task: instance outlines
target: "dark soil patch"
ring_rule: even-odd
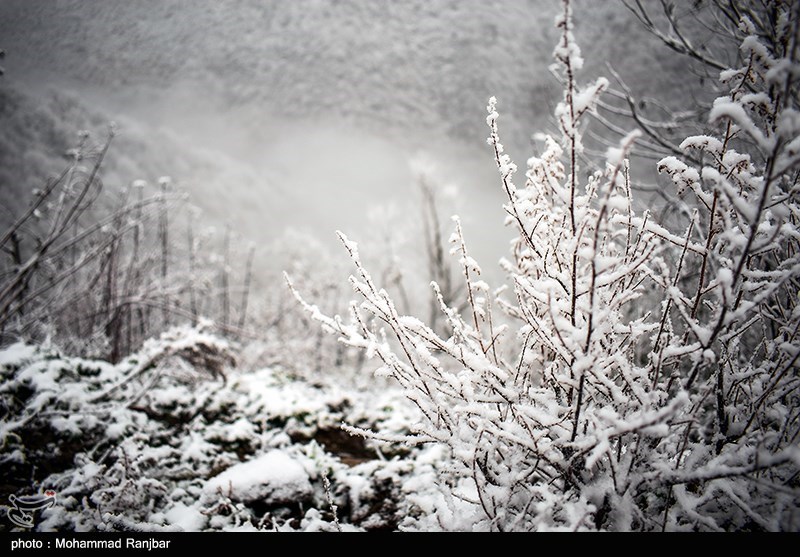
[[[290,434],[291,440],[296,443],[310,442],[312,439],[322,446],[327,452],[336,456],[345,464],[352,467],[358,464],[376,459],[377,455],[374,449],[367,447],[365,441],[362,437],[352,435],[341,429],[333,427],[317,429],[313,436],[309,438],[301,434],[295,433]]]

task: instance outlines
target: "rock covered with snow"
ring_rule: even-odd
[[[307,473],[299,462],[280,450],[273,450],[251,460],[234,465],[206,482],[203,493],[212,495],[221,493],[235,501],[244,502],[262,501],[267,504],[279,504],[308,499],[312,494],[312,487]]]

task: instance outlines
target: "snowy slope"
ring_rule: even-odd
[[[412,180],[407,161],[421,151],[438,163],[449,181],[461,184],[469,199],[461,211],[478,245],[478,256],[504,252],[503,230],[483,226],[500,221],[500,194],[490,154],[485,145],[484,107],[490,94],[500,98],[507,147],[519,162],[529,156],[529,134],[547,126],[557,88],[547,70],[556,35],[552,23],[559,3],[551,1],[342,1],[304,0],[288,2],[171,0],[30,2],[26,0],[0,1],[0,41],[7,52],[7,75],[0,85],[33,97],[32,105],[49,98],[51,88],[74,91],[76,101],[97,120],[126,121],[124,133],[142,148],[117,147],[131,163],[117,175],[120,183],[167,174],[191,186],[195,200],[217,223],[234,221],[241,230],[261,243],[288,225],[312,229],[327,242],[337,228],[364,235],[369,208],[393,202],[407,212]],[[589,47],[587,78],[610,60],[633,83],[654,92],[669,84],[669,72],[651,72],[660,62],[649,55],[653,45],[618,3],[580,2],[576,8],[579,36]],[[5,157],[14,158],[21,149],[26,157],[45,158],[64,149],[64,140],[41,136],[19,144],[3,125]],[[34,165],[24,165],[17,173],[6,169],[1,188],[6,191],[33,180]],[[79,124],[61,114],[53,114],[63,130]],[[624,32],[631,41],[618,40]]]
[[[547,71],[556,34],[552,23],[560,4],[549,0],[459,0],[424,1],[304,0],[290,2],[169,0],[33,3],[23,0],[4,0],[0,5],[0,35],[8,52],[8,72],[33,76],[45,82],[69,81],[126,102],[143,93],[158,112],[160,100],[176,94],[189,103],[218,98],[225,107],[248,107],[261,112],[299,118],[348,117],[373,130],[403,133],[441,127],[472,142],[484,139],[481,113],[489,95],[497,95],[505,104],[509,119],[516,122],[515,139],[526,136],[551,113],[552,81]],[[637,86],[649,85],[649,94],[663,89],[670,77],[652,69],[667,65],[650,54],[655,43],[642,32],[618,2],[579,2],[575,9],[580,40],[587,46],[589,74],[610,62]]]

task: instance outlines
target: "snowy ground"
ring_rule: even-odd
[[[3,415],[0,466],[3,471],[1,500],[7,503],[9,494],[30,495],[49,489],[56,491],[56,505],[36,515],[36,531],[147,530],[301,530],[437,528],[425,521],[433,505],[438,504],[435,477],[443,460],[440,448],[415,449],[400,443],[380,443],[344,432],[343,424],[401,437],[412,429],[417,416],[399,392],[391,388],[363,391],[329,376],[305,381],[278,369],[248,369],[232,367],[231,348],[227,343],[194,329],[175,329],[118,365],[67,357],[51,349],[17,344],[0,351]],[[331,485],[326,495],[325,476]],[[5,519],[0,529],[12,526]]]

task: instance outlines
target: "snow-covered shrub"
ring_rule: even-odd
[[[514,184],[515,167],[500,142],[495,98],[488,103],[490,139],[506,198],[507,223],[516,230],[510,257],[500,262],[510,279],[507,288],[492,292],[469,253],[457,218],[451,242],[465,281],[466,311],[459,311],[438,297],[449,328],[445,336],[414,317],[401,315],[391,297],[374,281],[362,263],[356,243],[339,234],[357,270],[350,283],[362,301],[351,303],[349,320],[327,316],[295,294],[312,316],[344,342],[382,360],[378,373],[394,378],[425,417],[407,443],[437,443],[448,448],[448,465],[441,475],[442,497],[421,503],[441,527],[505,530],[581,529],[640,530],[683,529],[794,529],[798,528],[800,436],[797,360],[800,354],[797,176],[800,121],[798,102],[797,6],[778,5],[773,43],[762,41],[744,17],[741,26],[747,66],[720,74],[731,94],[718,100],[710,118],[722,127],[721,137],[689,137],[682,148],[703,150],[706,165],[696,170],[675,156],[659,162],[659,169],[670,174],[680,191],[690,190],[700,206],[687,231],[672,231],[633,210],[628,153],[637,134],[631,134],[608,153],[604,168],[582,181],[581,119],[592,110],[607,84],[603,78],[581,89],[575,80],[583,62],[572,35],[571,5],[567,0],[557,23],[562,35],[554,53],[565,94],[555,111],[562,138],[543,137],[543,154],[529,159],[524,188]],[[397,440],[392,436],[350,427],[352,433]]]
[[[168,177],[161,177],[156,188],[139,179],[115,191],[103,183],[103,171],[115,132],[112,128],[106,141],[97,144],[87,131],[81,132],[78,144],[67,152],[68,165],[42,187],[34,190],[30,200],[21,196],[17,201],[28,206],[11,207],[0,231],[0,344],[5,345],[21,340],[36,341],[50,339],[69,352],[116,362],[141,347],[145,340],[181,323],[197,324],[202,315],[214,318],[219,329],[236,336],[242,332],[248,316],[248,298],[252,276],[253,248],[246,254],[234,244],[227,229],[220,250],[219,241],[193,223],[198,215]],[[232,270],[241,261],[241,274]]]
[[[315,328],[308,315],[299,308],[290,293],[284,289],[268,286],[260,293],[266,300],[263,306],[257,337],[244,344],[242,351],[242,360],[245,365],[260,367],[267,366],[282,369],[288,374],[313,380],[334,371],[344,380],[345,370],[358,369],[357,359],[362,357],[357,351],[348,349]],[[311,235],[289,228],[283,233],[265,250],[267,257],[277,269],[288,269],[305,291],[313,292],[317,299],[323,300],[326,311],[334,311],[347,302],[348,288],[337,278],[347,274],[340,262],[330,256],[330,250]],[[268,271],[260,283],[264,285],[272,285],[281,283],[278,271]],[[297,330],[310,330],[309,335],[296,335]]]
[[[800,409],[797,362],[800,355],[800,329],[798,235],[798,164],[800,160],[800,97],[797,86],[800,75],[800,6],[796,3],[777,3],[765,11],[749,10],[741,15],[738,28],[742,66],[722,70],[718,76],[725,94],[716,99],[709,114],[710,134],[686,138],[679,147],[701,162],[689,165],[679,157],[666,157],[657,164],[696,209],[682,245],[676,246],[681,255],[672,281],[660,284],[665,292],[665,308],[647,365],[654,384],[663,384],[665,392],[680,390],[690,395],[682,429],[685,440],[676,445],[671,469],[662,481],[670,487],[663,525],[672,528],[691,525],[712,529],[750,528],[772,530],[797,528]]]
[[[384,287],[398,302],[399,311],[412,314],[425,313],[433,330],[448,326],[441,317],[438,300],[429,287],[429,273],[439,285],[444,299],[464,306],[463,288],[449,262],[447,242],[449,223],[442,208],[455,198],[454,187],[441,183],[432,166],[420,160],[412,162],[411,167],[420,193],[407,208],[420,210],[418,218],[409,218],[408,213],[391,204],[370,209],[371,234],[366,250],[374,255],[366,261]],[[341,382],[354,382],[369,388],[382,383],[363,373],[364,355],[362,351],[345,345],[320,330],[287,289],[267,287],[261,294],[264,309],[257,339],[244,347],[244,364],[279,367],[292,375],[313,381],[323,375],[335,374]],[[288,228],[265,251],[273,267],[287,271],[298,290],[318,303],[321,311],[328,314],[346,311],[350,295],[349,285],[341,279],[348,276],[347,263],[311,235]],[[267,272],[260,284],[273,285],[280,275]],[[297,335],[298,330],[311,331],[306,335]],[[407,237],[419,242],[406,241]]]

